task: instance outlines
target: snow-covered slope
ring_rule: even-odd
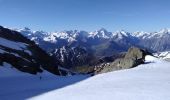
[[[57,76],[45,71],[42,73],[37,75],[33,75],[18,71],[9,64],[8,63],[4,63],[4,66],[0,66],[0,100],[24,100],[31,97],[47,92],[52,90],[61,88],[65,86],[70,85],[85,79],[89,77],[88,75],[84,75],[68,76],[62,77],[64,76]]]
[[[18,32],[10,30],[6,28],[0,27],[0,65],[4,65],[4,63],[8,63],[12,65],[13,69],[16,69],[22,72],[24,72],[32,74],[42,73],[45,70],[57,75],[59,75],[58,65],[55,61],[54,62],[52,57],[51,57],[44,51],[32,41],[28,39],[22,35]]]
[[[156,56],[156,57],[170,61],[170,51],[164,51],[166,52],[161,52],[153,54]]]
[[[151,56],[146,56],[146,64],[141,65],[135,68],[113,72],[97,75],[81,82],[68,86],[64,88],[55,90],[41,95],[36,97],[30,98],[30,100],[48,100],[50,97],[50,100],[102,100],[170,100],[170,96],[169,92],[170,88],[170,63],[153,57]]]

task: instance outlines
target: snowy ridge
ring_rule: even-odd
[[[93,32],[90,32],[88,36],[89,37],[96,38],[94,37],[98,38],[102,38],[107,39],[112,37],[114,35],[112,33],[107,31],[106,29],[102,28],[99,30],[97,30]]]
[[[165,28],[157,32],[150,32],[152,33],[144,32],[136,32],[135,34],[139,33],[137,34],[139,35],[135,35],[138,37],[142,37],[143,39],[148,38],[153,38],[154,37],[159,38],[164,36],[168,34],[170,34],[170,29]]]
[[[121,100],[168,100],[170,99],[169,92],[168,92],[170,88],[170,63],[153,57],[151,56],[146,56],[146,60],[147,64],[141,65],[135,68],[124,70],[98,75],[95,76],[83,81],[73,85],[57,90],[52,91],[29,99],[30,100],[46,100],[49,98],[52,100],[58,100],[56,99],[63,100],[67,100],[69,97],[69,100],[99,100],[114,100],[112,99]]]
[[[0,37],[0,45],[11,48],[11,49],[22,50],[27,49],[27,44],[22,43],[18,42],[11,41]]]
[[[36,46],[35,42],[31,41],[24,36],[18,32],[14,31],[11,30],[6,28],[0,27],[0,65],[3,66],[5,62],[6,63],[11,64],[13,68],[18,70],[22,72],[33,74],[42,73],[44,69],[45,70],[50,72],[53,73],[53,71],[57,71],[54,73],[58,73],[57,75],[59,74],[58,65],[56,62],[51,60],[52,58],[44,51],[37,45]],[[55,69],[50,69],[53,68]],[[27,30],[29,30],[28,28]],[[38,34],[37,32],[36,34]]]
[[[60,48],[68,45],[72,47],[80,45],[83,45],[85,48],[94,49],[93,47],[100,47],[108,46],[108,50],[111,49],[115,48],[116,50],[114,51],[120,50],[118,51],[123,51],[132,46],[137,46],[140,48],[142,47],[147,49],[153,52],[158,51],[156,52],[169,51],[170,49],[170,43],[168,42],[170,38],[170,30],[168,29],[163,29],[157,32],[142,32],[144,31],[138,32],[129,32],[122,30],[114,32],[110,32],[103,28],[100,29],[93,32],[81,31],[76,30],[56,32],[33,31],[27,28],[22,30],[20,28],[19,32],[20,32],[30,39],[36,42],[40,47],[48,52],[51,52],[51,50],[59,49]],[[111,46],[119,45],[119,48],[118,46],[114,47],[111,47]],[[51,46],[49,48],[49,45],[53,45]],[[104,51],[103,53],[100,54],[104,54]],[[93,50],[96,51],[98,50]]]
[[[123,30],[114,32],[108,32],[106,29],[102,28],[99,30],[97,30],[93,32],[87,32],[87,37],[98,38],[104,38],[106,39],[111,38],[117,35],[118,35],[119,38],[123,38],[121,37],[124,36],[129,37],[127,36],[142,37],[143,39],[146,38],[157,37],[161,37],[166,34],[170,34],[170,29],[166,28],[163,29],[157,32],[149,32],[139,31],[131,33],[127,32]],[[56,42],[58,40],[56,40],[57,38],[62,39],[68,39],[68,41],[75,41],[76,37],[81,34],[81,31],[73,30],[75,31],[66,31],[56,32],[52,32],[36,31],[32,31],[32,30],[28,28],[23,28],[25,29],[13,29],[26,35],[29,36],[33,35],[38,38],[40,37],[44,39],[46,41]],[[41,36],[36,36],[36,35],[40,35]],[[33,38],[32,40],[34,40]]]
[[[156,57],[164,59],[170,59],[170,51],[166,51],[164,52],[160,52],[155,54]]]

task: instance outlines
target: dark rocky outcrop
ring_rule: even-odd
[[[32,74],[36,74],[45,70],[56,75],[59,75],[58,64],[58,63],[51,58],[47,53],[40,48],[32,41],[31,41],[22,35],[18,32],[14,31],[1,27],[0,28],[0,40],[1,38],[0,48],[1,52],[0,53],[0,65],[3,65],[4,62],[9,63],[13,67],[23,72],[26,72]],[[3,41],[7,41],[4,45]],[[20,49],[13,48],[16,47]],[[12,43],[14,44],[9,44]],[[22,47],[23,46],[25,47]]]
[[[150,53],[146,50],[143,50],[135,47],[131,47],[131,49],[130,47],[124,58],[119,58],[114,61],[111,63],[107,63],[100,65],[102,66],[97,66],[95,69],[95,74],[104,73],[117,70],[126,69],[132,68],[137,66],[138,65],[143,64],[145,60],[145,56],[148,55],[152,54]]]

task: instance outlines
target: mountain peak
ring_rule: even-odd
[[[170,33],[170,29],[166,28],[162,29],[158,32],[161,33]]]
[[[112,33],[107,31],[106,29],[102,28],[93,32],[91,32],[89,33],[89,37],[93,37],[94,39],[94,37],[101,38],[111,38],[112,37]]]
[[[23,30],[30,31],[31,29],[27,27],[24,27]]]
[[[126,37],[130,36],[130,33],[126,31],[122,30],[118,31],[117,31],[113,34],[120,36],[118,37],[126,36]]]
[[[108,32],[105,28],[101,28],[97,31],[101,31],[100,32],[102,31],[104,32]]]

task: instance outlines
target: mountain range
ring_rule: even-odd
[[[44,50],[54,58],[62,65],[66,68],[71,68],[77,66],[75,67],[88,66],[93,65],[99,62],[102,58],[106,57],[110,57],[110,56],[119,54],[119,53],[127,51],[131,46],[133,46],[149,50],[151,52],[156,52],[169,51],[170,49],[170,41],[169,43],[170,35],[170,29],[163,29],[157,32],[127,32],[123,30],[114,32],[110,32],[103,28],[100,29],[93,32],[81,31],[75,30],[56,32],[34,31],[28,28],[25,28],[21,29],[12,29],[19,32],[36,43],[37,44]]]

